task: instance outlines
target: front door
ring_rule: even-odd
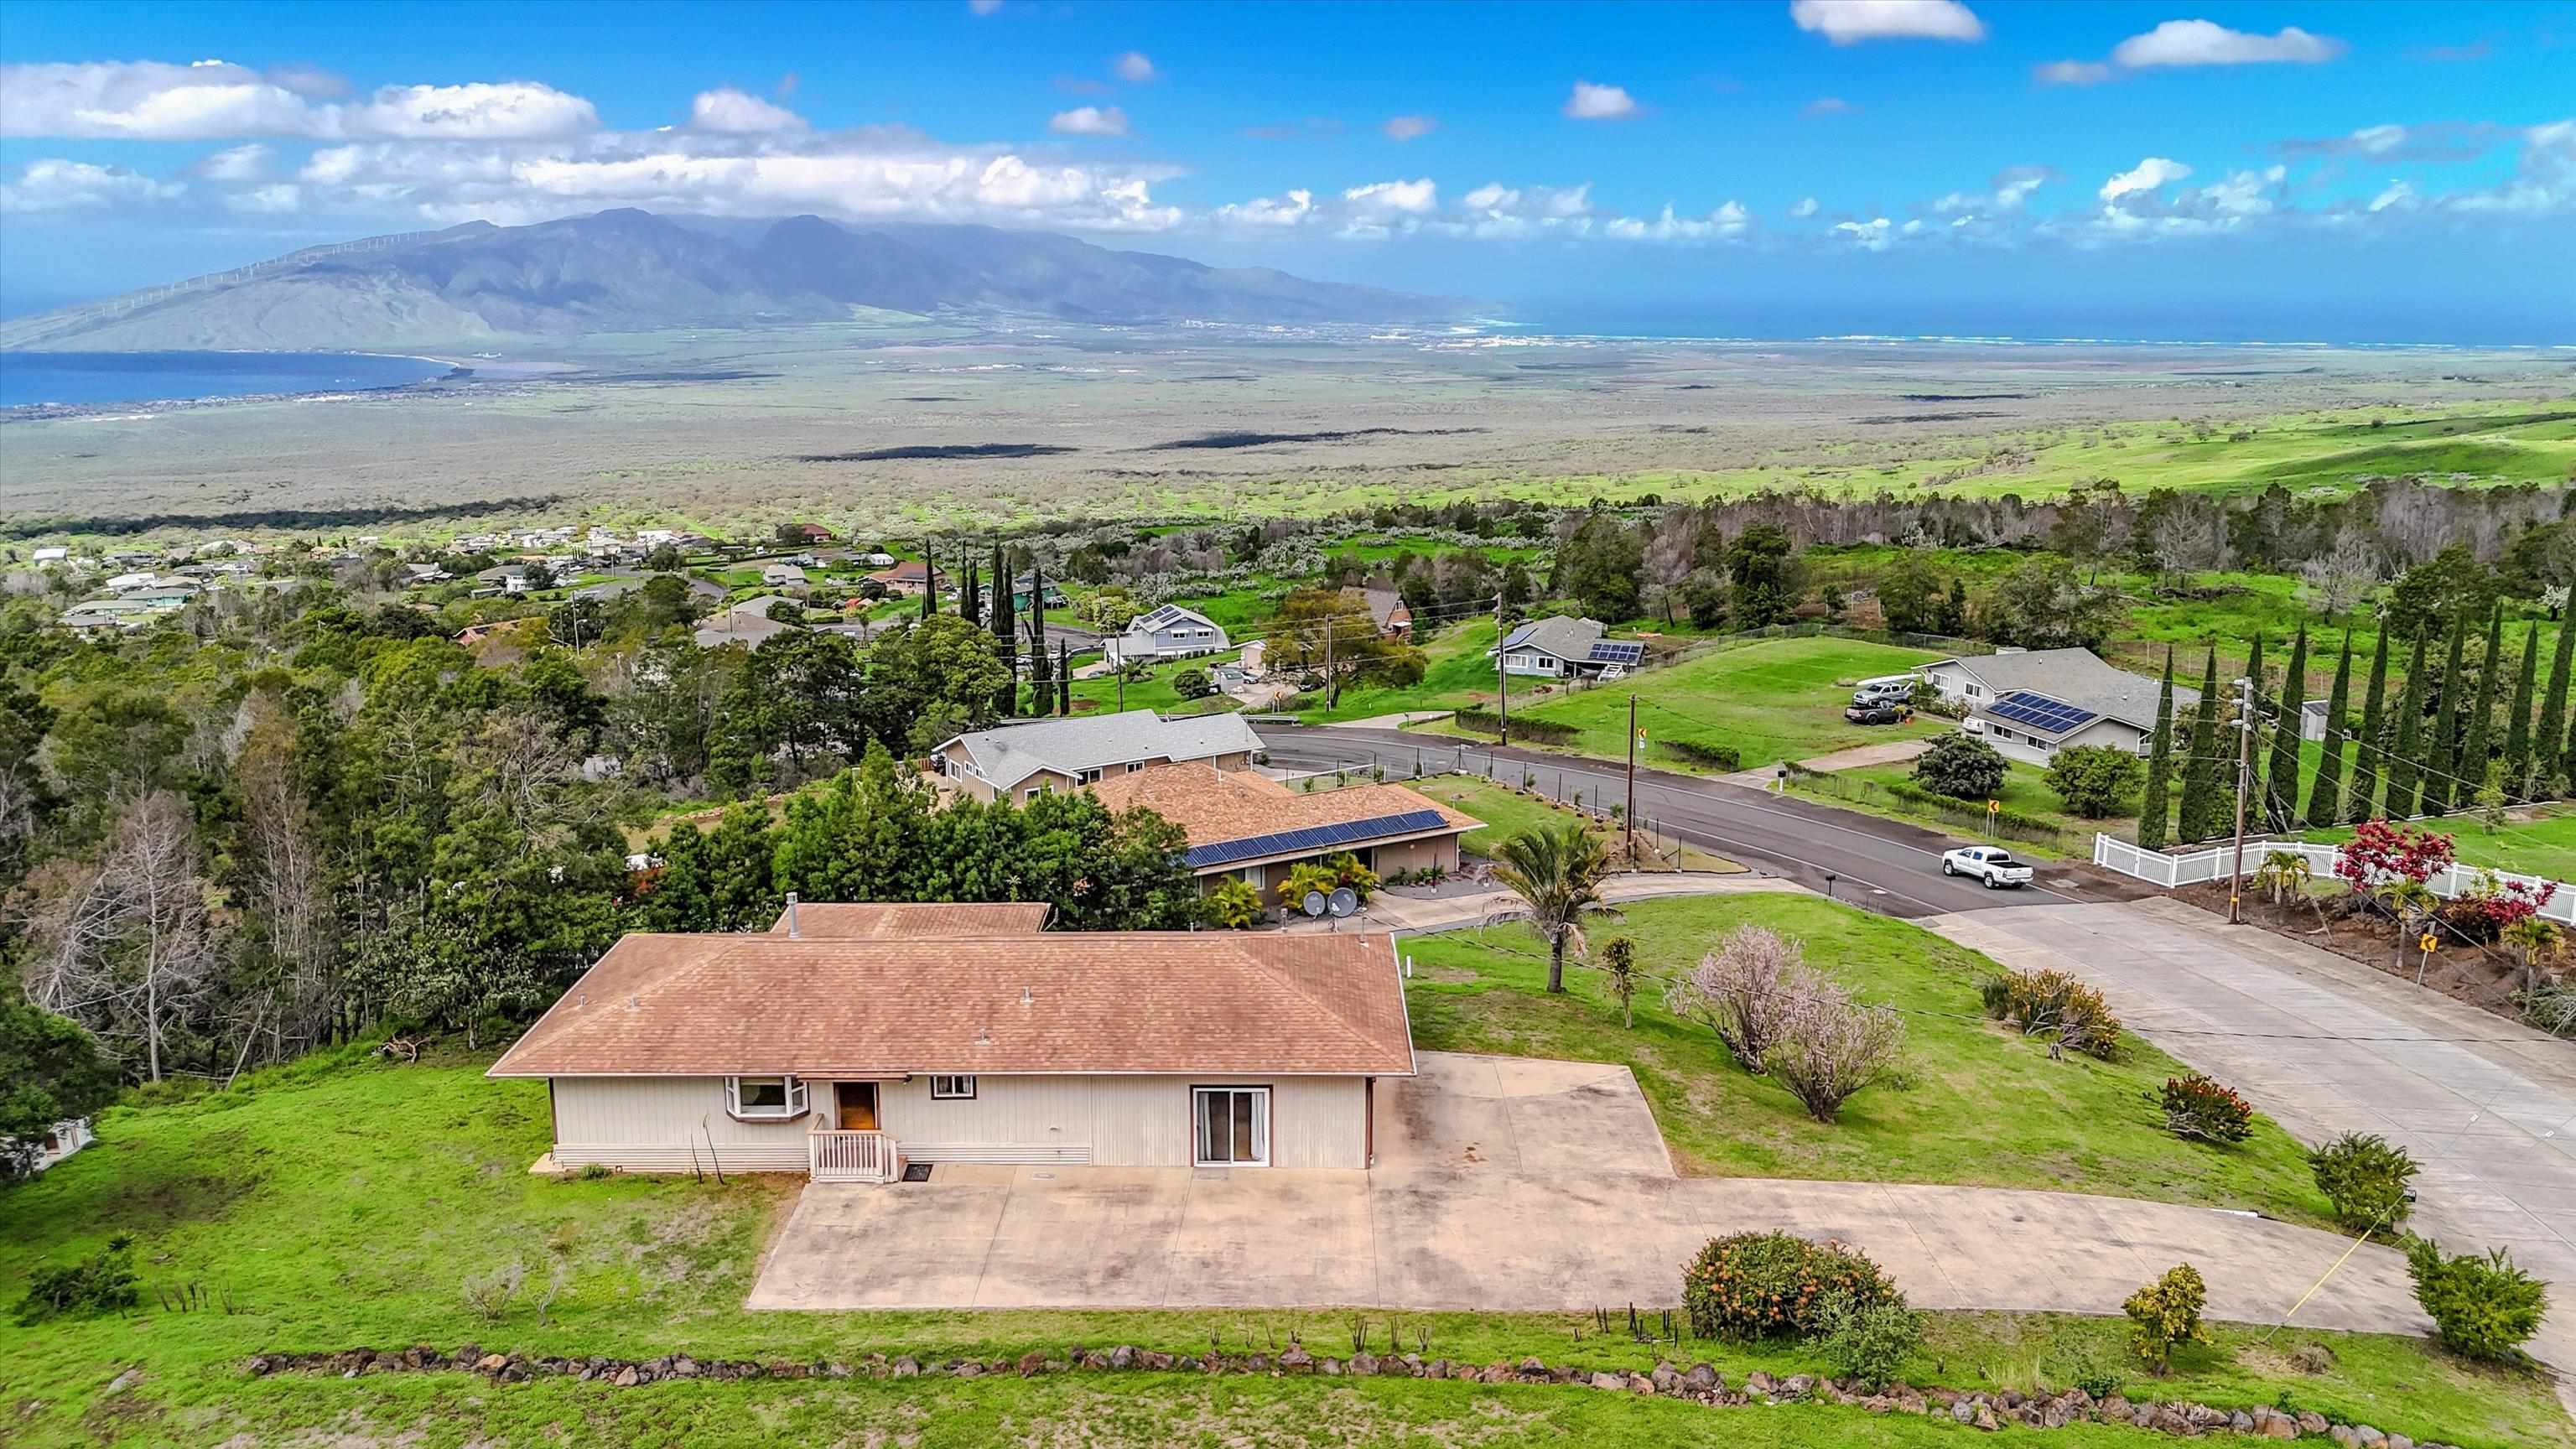
[[[1268,1165],[1269,1158],[1269,1089],[1260,1087],[1194,1087],[1195,1163],[1200,1166]]]
[[[842,1081],[835,1084],[837,1129],[845,1131],[879,1131],[878,1096],[878,1083],[871,1081]]]

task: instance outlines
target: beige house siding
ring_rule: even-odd
[[[972,758],[962,743],[951,743],[937,755],[943,762],[942,772],[965,794],[985,803],[993,800],[1002,793],[973,772]],[[1009,798],[1022,805],[1039,793],[1071,791],[1081,785],[1075,778],[1053,770],[1040,770],[1012,787]],[[1146,759],[1109,764],[1100,772],[1104,776],[1123,774],[1146,766],[1171,763],[1167,756],[1154,756]],[[1230,771],[1250,768],[1250,751],[1238,751],[1210,758],[1216,768]]]
[[[879,1083],[879,1120],[907,1161],[1186,1167],[1191,1165],[1193,1086],[1265,1086],[1271,1090],[1271,1165],[1279,1168],[1366,1168],[1369,1130],[1365,1078],[1251,1076],[983,1076],[972,1099],[931,1099],[928,1076]],[[571,1169],[595,1163],[635,1171],[690,1171],[693,1144],[699,1165],[735,1171],[806,1171],[810,1161],[804,1136],[817,1124],[813,1117],[778,1123],[744,1123],[727,1114],[724,1078],[554,1078],[557,1164]],[[829,1117],[834,1103],[833,1082],[813,1078],[808,1085],[814,1110]]]
[[[1360,848],[1372,850],[1373,868],[1381,877],[1396,871],[1412,871],[1435,865],[1452,874],[1460,868],[1460,833]],[[1202,894],[1212,891],[1224,880],[1246,880],[1248,871],[1258,877],[1248,881],[1260,891],[1264,906],[1281,904],[1277,893],[1295,866],[1336,852],[1329,851],[1292,860],[1250,865],[1211,867],[1199,876]]]

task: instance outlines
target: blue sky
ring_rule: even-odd
[[[1926,331],[2571,342],[2576,324],[2576,4],[2026,4],[1992,0],[1755,0],[1727,6],[1075,4],[1060,0],[836,6],[16,4],[0,32],[0,287],[10,310],[212,270],[320,241],[483,218],[510,224],[622,205],[728,214],[967,220],[1064,230],[1112,244],[1471,297],[1553,324],[1739,332]]]

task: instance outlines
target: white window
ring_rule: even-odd
[[[976,1095],[976,1077],[972,1075],[932,1075],[930,1079],[930,1094],[933,1100],[972,1100]]]
[[[1090,769],[1079,772],[1078,783],[1086,785],[1095,783],[1102,777],[1102,771],[1098,769]]]
[[[1961,686],[1964,696],[1971,699],[1982,697],[1984,691],[1981,686],[1973,682],[1966,682]]]
[[[1269,1089],[1265,1087],[1194,1087],[1195,1162],[1199,1166],[1266,1166],[1269,1162]]]
[[[805,1115],[808,1109],[808,1089],[806,1083],[792,1076],[727,1077],[728,1108],[732,1116],[744,1119],[789,1119]]]

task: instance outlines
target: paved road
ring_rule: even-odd
[[[1940,872],[1940,854],[1963,841],[1918,827],[1746,787],[1640,767],[1637,773],[1639,820],[1657,830],[1825,893],[1892,915],[1913,918],[2006,905],[2058,905],[2140,898],[2153,888],[2081,866],[2044,864],[2037,884],[2019,891],[1993,892]],[[1383,767],[1390,779],[1457,770],[1518,783],[1524,772],[1551,796],[1623,802],[1625,768],[1579,757],[1488,747],[1441,737],[1362,729],[1257,725],[1272,764],[1313,769]]]

